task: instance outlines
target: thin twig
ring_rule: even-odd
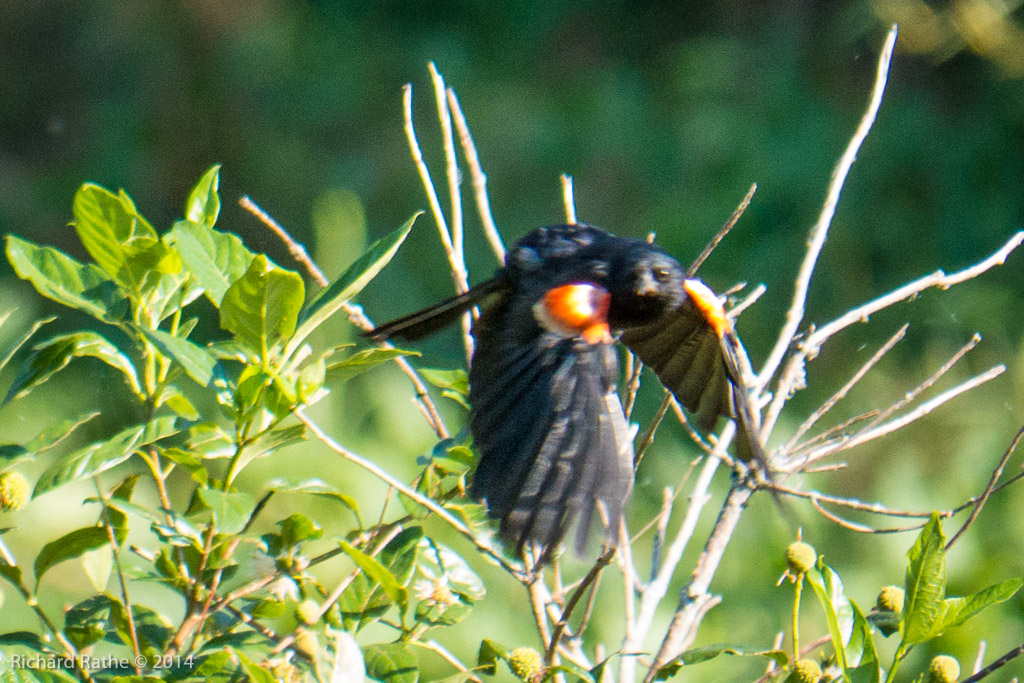
[[[693,278],[699,268],[724,238],[735,226],[749,205],[757,189],[757,184],[753,183],[740,203],[723,226],[692,263],[687,270],[686,278]]]
[[[961,535],[974,523],[988,499],[994,490],[1009,460],[1024,436],[1024,426],[1022,426],[1001,458],[993,472],[984,491],[974,506],[970,515],[964,524],[948,542],[946,546],[947,552]]]
[[[960,683],[975,683],[982,680],[990,674],[1001,668],[1017,657],[1024,653],[1024,643],[1010,650],[987,666],[976,673],[964,679]]]
[[[477,151],[466,120],[455,92],[451,87],[447,89],[449,104],[472,180],[475,202],[485,235],[500,265],[504,265],[505,257],[505,247],[492,215],[486,187],[487,177],[482,168]]]
[[[295,411],[296,417],[323,443],[334,452],[372,474],[418,504],[429,509],[466,538],[481,552],[518,580],[523,580],[523,572],[512,565],[494,549],[476,537],[468,527],[442,506],[431,499],[410,488],[373,463],[340,445],[328,435],[300,409]]]
[[[809,463],[855,447],[893,432],[923,417],[950,400],[1002,374],[1006,368],[1002,365],[998,365],[956,386],[920,405],[915,409],[899,417],[877,426],[863,429],[856,434],[835,444],[829,444],[809,452],[802,458],[804,462]]]
[[[797,277],[792,304],[787,313],[787,319],[775,345],[758,376],[755,388],[758,392],[767,387],[791,345],[804,318],[806,301],[813,272],[827,237],[843,186],[861,145],[872,127],[881,103],[897,33],[895,24],[889,32],[879,57],[876,78],[868,106],[854,134],[833,173],[821,214],[810,232],[807,252]]]
[[[588,589],[595,583],[603,571],[614,558],[617,550],[613,547],[605,551],[598,559],[588,572],[580,584],[576,587],[562,611],[561,617],[557,622],[548,641],[548,645],[545,656],[545,662],[548,667],[553,664],[558,645],[567,625],[568,621],[579,602]]]
[[[765,284],[759,284],[748,294],[742,299],[738,301],[727,310],[727,315],[731,321],[735,322],[739,315],[753,304],[768,290]]]
[[[142,676],[142,671],[139,658],[140,654],[138,636],[134,616],[132,612],[132,604],[129,594],[120,556],[118,543],[109,512],[108,501],[102,490],[97,475],[91,477],[101,505],[101,522],[107,534],[122,596],[131,643],[134,656],[133,661],[133,666],[137,675]]]
[[[326,288],[330,283],[322,271],[310,257],[304,247],[299,243],[271,216],[246,195],[239,200],[240,205],[254,216],[277,236],[286,246],[293,257],[322,288]],[[438,410],[419,375],[403,356],[395,356],[394,361],[413,384],[416,398],[420,405],[430,426],[441,439],[448,438],[449,435]],[[367,332],[375,327],[360,306],[347,301],[342,307],[350,321],[362,331]],[[382,348],[391,349],[395,347],[385,340],[377,344]]]
[[[818,420],[826,414],[841,400],[846,396],[849,392],[881,359],[890,350],[904,338],[909,324],[905,324],[871,356],[838,391],[829,398],[800,425],[781,450],[784,453],[792,452],[800,438],[810,430]]]

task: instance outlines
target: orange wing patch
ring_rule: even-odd
[[[596,285],[587,283],[575,283],[554,288],[548,291],[540,301],[534,305],[534,314],[539,323],[546,329],[567,336],[582,336],[585,341],[591,344],[613,342],[607,322],[607,314],[610,298],[608,291]]]
[[[686,279],[683,284],[684,289],[699,310],[721,339],[731,329],[731,324],[722,306],[714,292],[701,281],[697,279]]]

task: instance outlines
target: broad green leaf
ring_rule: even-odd
[[[908,553],[908,565],[905,582],[904,625],[903,643],[910,645],[921,643],[928,639],[943,610],[942,604],[946,586],[945,555],[945,539],[937,512],[933,512],[931,518]]]
[[[467,399],[469,391],[468,377],[464,370],[421,369],[420,373],[426,381],[442,390],[442,395],[455,401],[468,410],[470,409]]]
[[[155,403],[156,408],[165,405],[177,414],[178,416],[190,421],[195,421],[199,419],[200,415],[198,411],[189,399],[174,385],[164,385],[161,389]]]
[[[987,607],[1006,601],[1018,592],[1024,584],[1024,578],[1018,577],[991,586],[966,597],[949,598],[943,601],[942,615],[933,628],[930,637],[935,637],[949,629],[960,625]]]
[[[0,635],[0,645],[19,645],[40,653],[48,653],[53,651],[48,644],[36,633],[25,631],[15,631]]]
[[[211,489],[198,489],[196,493],[206,507],[212,511],[215,525],[219,532],[229,534],[237,534],[244,528],[255,506],[255,501],[252,496],[244,492],[227,492]]]
[[[553,666],[545,670],[545,675],[563,674],[567,674],[572,677],[587,683],[594,683],[594,679],[588,670],[576,666],[570,663],[564,663],[559,665]]]
[[[702,663],[716,658],[722,655],[763,657],[773,660],[781,669],[789,666],[789,657],[786,652],[779,650],[769,650],[721,645],[710,645],[686,651],[658,670],[653,679],[657,681],[666,680],[675,675],[681,667]]]
[[[341,547],[345,553],[349,555],[360,569],[371,579],[379,585],[392,601],[400,605],[408,604],[408,592],[398,581],[393,573],[375,559],[363,553],[345,541],[340,541]]]
[[[35,486],[34,497],[68,482],[103,472],[127,460],[137,449],[164,438],[174,435],[180,431],[175,417],[161,417],[144,424],[127,428],[105,441],[97,442],[92,444],[56,461],[41,474]]]
[[[509,650],[504,646],[494,641],[487,639],[482,640],[478,652],[477,665],[486,675],[495,675],[497,672],[497,662],[507,660]]]
[[[26,448],[32,452],[39,453],[47,451],[60,443],[73,433],[77,428],[98,416],[100,412],[96,411],[74,418],[57,422],[46,428],[26,444]]]
[[[445,581],[451,591],[469,602],[483,599],[486,594],[486,588],[482,580],[470,567],[468,563],[453,550],[431,539],[423,537],[419,541],[419,557],[418,568],[426,577]]]
[[[321,538],[323,534],[323,528],[319,525],[301,513],[295,513],[277,523],[281,528],[281,536],[285,546],[292,547],[306,541]]]
[[[861,609],[851,599],[850,603],[853,613],[853,625],[852,632],[846,647],[847,662],[853,667],[846,672],[851,683],[879,683],[881,679],[880,662],[874,640],[874,636],[870,625]]]
[[[16,587],[21,587],[22,573],[20,567],[8,564],[0,558],[0,575]]]
[[[243,277],[232,284],[225,293],[220,310],[220,323],[222,328],[234,334],[238,340],[250,347],[264,360],[268,359],[272,347],[280,341],[292,336],[304,297],[304,283],[297,273],[271,265],[265,256],[261,255],[255,258]]]
[[[109,544],[109,539],[106,529],[98,526],[93,526],[75,530],[54,541],[47,544],[41,549],[34,562],[34,571],[37,588],[46,571],[58,563],[81,556],[83,553]]]
[[[396,230],[375,242],[331,284],[323,290],[303,309],[299,327],[285,349],[285,357],[289,359],[311,332],[322,324],[365,287],[393,257],[411,229],[419,213],[416,213]]]
[[[107,594],[99,594],[84,600],[65,612],[65,620],[64,633],[77,648],[83,649],[102,639],[106,634],[110,617],[111,599]]]
[[[270,430],[264,433],[252,443],[248,451],[250,460],[252,460],[269,455],[285,447],[307,440],[306,428],[304,424],[297,424],[286,427],[282,427]]]
[[[24,396],[68,365],[73,358],[94,357],[121,372],[132,391],[137,395],[142,392],[135,369],[130,360],[115,346],[101,335],[95,332],[85,331],[58,336],[37,345],[23,364],[4,399],[4,404]]]
[[[363,657],[367,676],[383,683],[417,683],[419,676],[418,658],[415,653],[405,642],[371,645],[363,648]]]
[[[76,192],[73,204],[74,226],[81,242],[98,266],[113,278],[118,279],[122,268],[131,254],[145,249],[157,241],[156,231],[139,214],[132,200],[122,191],[117,195],[95,184],[87,183]]]
[[[329,361],[325,366],[333,381],[346,381],[378,365],[389,362],[398,357],[409,356],[420,356],[418,352],[392,348],[372,348],[359,351],[343,359]]]
[[[842,585],[835,573],[819,559],[817,567],[810,570],[804,575],[805,580],[809,582],[824,611],[831,640],[839,665],[844,672],[849,666],[846,657],[846,635],[843,631],[839,614],[841,608],[849,609],[849,604],[842,592]],[[833,600],[840,599],[838,604]],[[839,587],[836,591],[837,582]]]
[[[193,674],[201,680],[209,678],[222,671],[231,659],[231,652],[224,650],[222,651],[214,652],[208,656],[206,656],[195,670]]]
[[[245,274],[255,257],[235,234],[218,231],[198,222],[178,221],[169,231],[166,238],[176,249],[181,257],[185,267],[196,279],[211,302],[219,307],[228,288]]]
[[[209,473],[205,465],[189,451],[177,448],[169,448],[167,449],[160,449],[160,454],[189,472],[191,478],[205,488],[209,480]]]
[[[102,320],[116,319],[124,315],[127,310],[124,297],[112,279],[95,266],[83,264],[60,251],[49,247],[42,247],[8,234],[6,249],[7,257],[18,276],[29,281],[41,295]]]
[[[57,668],[48,669],[28,668],[15,668],[0,671],[0,683],[74,683],[77,679]]]
[[[236,649],[232,648],[232,652],[250,681],[254,683],[277,683],[272,674],[266,669],[253,662],[240,651]]]
[[[217,363],[216,359],[208,351],[185,338],[173,335],[163,330],[139,329],[144,335],[166,356],[178,363],[192,379],[202,386],[208,386],[213,378]]]
[[[31,451],[18,444],[2,444],[0,447],[0,468],[7,468],[19,462],[30,459],[32,455]]]
[[[54,315],[37,321],[32,325],[30,329],[13,342],[7,351],[0,360],[0,371],[7,366],[17,351],[43,326],[57,319]],[[14,308],[0,316],[0,325],[2,325],[13,312]]]
[[[83,570],[93,589],[98,592],[104,592],[113,567],[113,555],[109,548],[100,547],[84,552],[81,557]]]
[[[291,482],[284,479],[278,478],[265,483],[264,488],[269,491],[295,493],[307,493],[331,499],[337,500],[350,509],[356,518],[357,523],[360,529],[364,526],[359,513],[358,505],[355,499],[348,495],[338,492],[336,488],[320,479],[309,479],[298,482]]]
[[[190,192],[185,207],[185,215],[186,219],[195,223],[201,223],[211,228],[218,218],[220,207],[220,199],[218,193],[220,163],[216,164],[207,170]]]

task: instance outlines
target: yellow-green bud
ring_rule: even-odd
[[[886,586],[879,593],[876,600],[876,607],[881,610],[894,612],[898,614],[902,612],[904,604],[905,592],[902,588],[895,586]]]
[[[816,683],[820,680],[822,673],[820,666],[816,661],[808,659],[801,659],[796,662],[791,672],[784,683]]]
[[[308,625],[314,624],[319,620],[320,606],[316,601],[310,600],[305,600],[298,606],[297,615],[302,622]]]
[[[801,541],[797,541],[788,546],[785,553],[785,558],[789,571],[794,574],[804,574],[815,565],[817,558],[817,553],[813,546]]]
[[[927,679],[928,683],[955,683],[960,675],[960,667],[958,661],[953,657],[946,655],[939,655],[932,659],[929,667],[929,671]]]
[[[15,511],[24,508],[31,498],[31,490],[28,482],[23,475],[15,471],[0,472],[0,511]]]
[[[318,640],[315,633],[304,629],[298,629],[295,634],[294,647],[295,650],[306,657],[315,661],[317,657],[319,649]]]
[[[519,679],[526,682],[530,682],[539,678],[544,669],[542,655],[532,648],[526,647],[521,647],[510,652],[507,657],[507,663],[511,672]]]

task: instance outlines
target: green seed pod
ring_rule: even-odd
[[[509,668],[514,675],[521,680],[528,683],[539,678],[544,669],[542,655],[532,648],[522,647],[514,650],[508,654],[507,661]]]
[[[297,652],[314,661],[316,661],[319,649],[319,644],[316,634],[310,631],[303,629],[298,629],[295,635],[294,648]]]
[[[879,593],[876,600],[876,607],[880,610],[894,612],[898,614],[902,613],[904,604],[905,592],[902,588],[895,586],[886,586]]]
[[[0,511],[15,511],[24,508],[31,499],[31,487],[23,475],[14,471],[0,473]]]
[[[798,540],[788,546],[785,553],[785,558],[789,571],[793,574],[804,574],[815,565],[817,558],[817,553],[813,546]]]
[[[946,655],[939,655],[932,659],[929,668],[927,680],[930,683],[955,683],[960,675],[960,667],[958,661],[953,657]]]
[[[784,683],[816,683],[820,680],[822,673],[820,666],[816,661],[808,659],[801,659],[795,663],[792,671],[786,679]]]

